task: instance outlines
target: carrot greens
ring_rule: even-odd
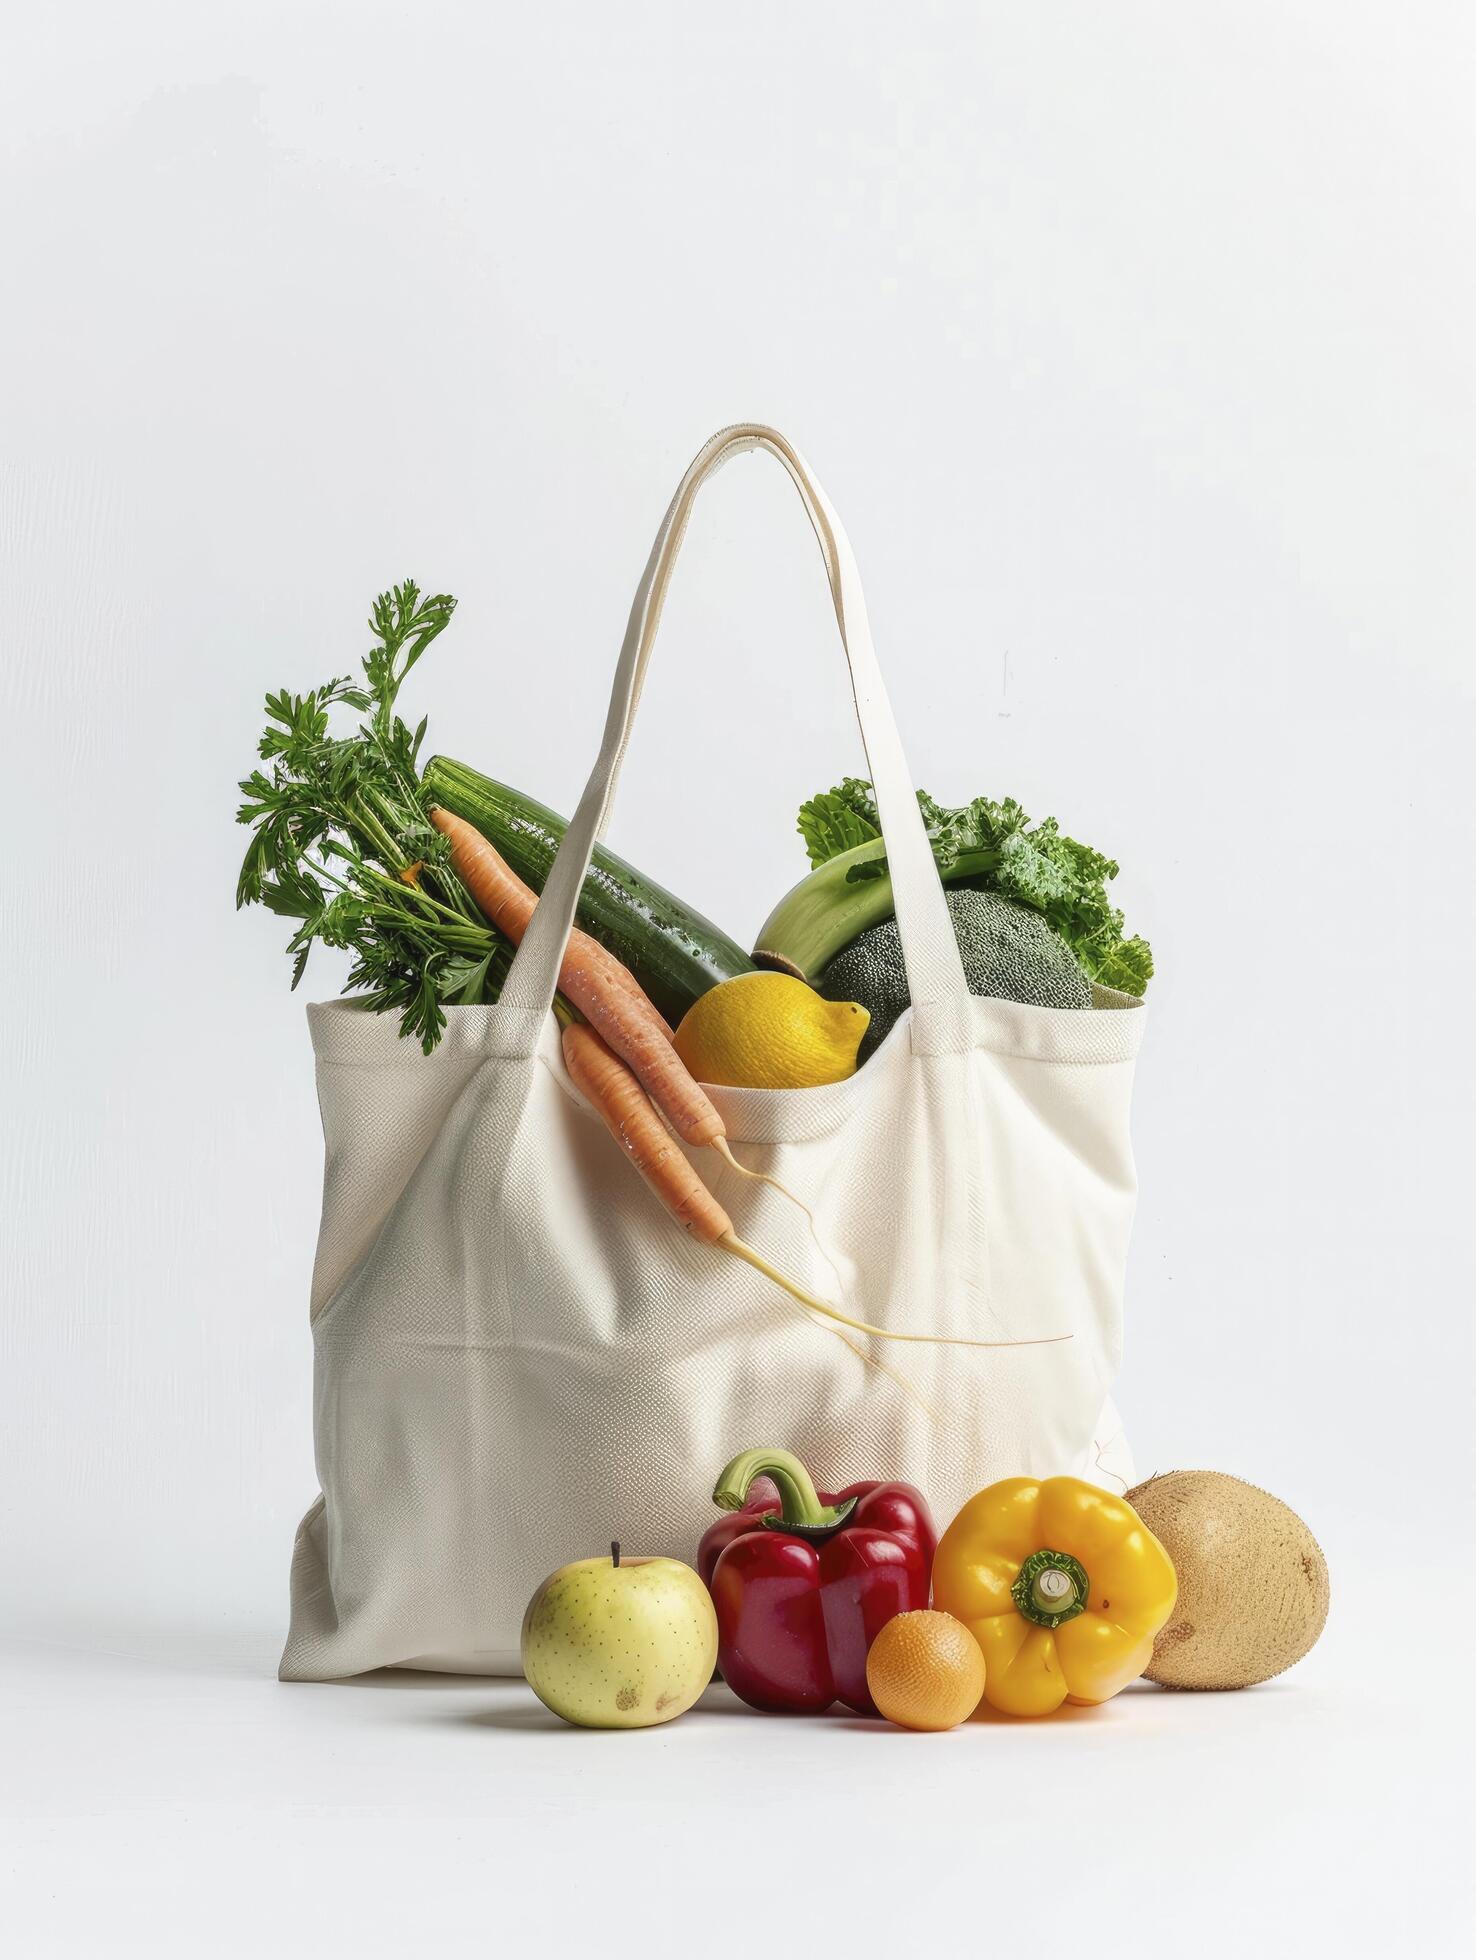
[[[258,744],[262,764],[239,785],[245,797],[237,820],[253,830],[237,886],[237,905],[260,904],[297,924],[286,948],[293,959],[292,986],[299,984],[315,941],[353,955],[346,986],[374,1010],[399,1012],[401,1033],[416,1036],[428,1054],[445,1030],[445,1004],[475,1004],[496,998],[511,958],[512,946],[488,923],[452,867],[447,842],[427,819],[418,762],[427,722],[412,731],[395,711],[404,678],[450,621],[456,601],[447,595],[425,595],[409,580],[375,599],[369,622],[373,643],[362,661],[362,678],[339,677],[302,696],[284,690],[266,697],[267,726]],[[359,715],[359,725],[332,731],[347,712]]]

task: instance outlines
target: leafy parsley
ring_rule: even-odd
[[[497,998],[513,948],[487,921],[451,868],[446,841],[427,819],[418,762],[427,722],[411,731],[394,710],[405,677],[451,620],[456,601],[447,595],[424,595],[408,580],[375,600],[368,624],[375,640],[362,662],[362,680],[343,676],[301,696],[284,691],[266,696],[267,726],[258,746],[263,765],[238,785],[246,798],[237,819],[253,831],[237,885],[237,905],[259,904],[298,923],[286,948],[293,961],[292,987],[301,981],[314,940],[353,953],[346,991],[361,993],[370,1009],[399,1012],[401,1035],[415,1035],[429,1054],[445,1028],[445,1003],[472,1004]],[[361,723],[344,735],[329,732],[334,709],[358,711]]]

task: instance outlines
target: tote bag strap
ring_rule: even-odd
[[[614,679],[601,749],[502,990],[501,1007],[527,1024],[529,1052],[549,1011],[594,845],[604,832],[673,569],[699,488],[726,462],[749,449],[765,450],[782,464],[798,490],[823,554],[884,838],[907,977],[914,1008],[912,1045],[921,1052],[960,1052],[973,1044],[970,998],[943,891],[873,647],[859,576],[846,533],[822,489],[793,445],[772,427],[743,423],[716,433],[698,452],[667,509],[634,599]]]

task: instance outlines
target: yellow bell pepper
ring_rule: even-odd
[[[1104,1702],[1142,1673],[1151,1656],[1154,1637],[1172,1613],[1178,1588],[1170,1556],[1125,1501],[1074,1477],[1007,1479],[984,1489],[965,1505],[937,1545],[933,1577],[934,1605],[969,1626],[983,1650],[986,1666],[984,1702],[1010,1715],[1035,1716],[1051,1713],[1065,1701],[1083,1705]]]

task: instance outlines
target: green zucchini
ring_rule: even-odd
[[[597,844],[578,905],[577,922],[629,969],[660,1013],[675,1027],[695,1000],[717,983],[754,970],[749,956],[720,929],[615,854]],[[436,756],[425,766],[424,784],[428,800],[471,823],[529,886],[541,892],[567,826],[565,819],[525,794],[448,757]]]

